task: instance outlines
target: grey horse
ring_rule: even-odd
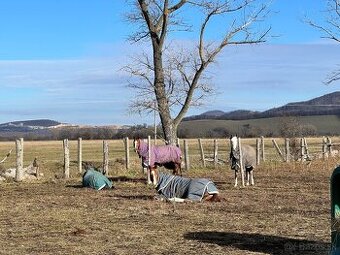
[[[255,185],[254,181],[253,172],[256,165],[256,152],[254,148],[252,146],[248,145],[243,145],[241,146],[242,156],[242,165],[244,169],[241,170],[246,173],[246,181],[247,179],[246,185]],[[238,170],[239,170],[241,165],[240,158],[240,152],[238,144],[238,137],[236,136],[231,136],[230,139],[231,146],[230,159],[231,165],[231,169],[235,171],[235,188],[238,184],[237,180],[237,176]]]

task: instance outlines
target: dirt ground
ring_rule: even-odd
[[[339,158],[326,161],[317,161],[307,166],[300,163],[265,165],[258,168],[255,174],[255,187],[233,188],[233,174],[231,170],[192,171],[183,175],[194,177],[209,177],[214,180],[224,201],[217,203],[172,203],[155,200],[156,191],[150,186],[146,186],[144,179],[113,176],[114,189],[97,191],[81,187],[81,178],[74,178],[68,181],[57,179],[42,180],[30,183],[0,182],[0,254],[94,254],[98,255],[121,254],[228,254],[328,254],[330,243],[330,206],[329,183],[331,172],[339,162]]]

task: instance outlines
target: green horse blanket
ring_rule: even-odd
[[[113,185],[111,181],[105,176],[101,173],[97,171],[92,168],[90,168],[84,173],[82,183],[83,187],[89,187],[98,190],[100,190],[104,188],[112,188]]]

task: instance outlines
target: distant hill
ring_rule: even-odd
[[[184,121],[193,120],[215,119],[224,120],[243,120],[252,119],[267,118],[287,116],[304,116],[327,115],[340,115],[340,91],[328,94],[306,101],[296,102],[290,103],[280,107],[270,109],[262,112],[246,110],[239,110],[228,112],[218,111],[216,110],[212,112],[217,112],[219,113],[214,115],[210,112],[206,112],[199,115],[191,116],[185,118]]]
[[[225,113],[224,111],[216,110],[211,110],[213,111],[208,111],[203,114],[206,116],[215,117],[219,117],[225,114]]]
[[[54,120],[46,119],[38,119],[36,120],[30,120],[16,121],[4,123],[0,124],[0,140],[11,140],[22,137],[29,140],[48,140],[63,139],[67,138],[72,139],[77,139],[78,137],[82,137],[85,139],[98,139],[111,138],[121,131],[130,128],[130,126],[112,125],[99,126],[87,125],[79,125],[63,123]]]
[[[37,119],[39,120],[34,120],[16,121],[0,124],[0,132],[27,132],[35,130],[44,129],[61,125],[62,123],[53,120],[45,119]]]
[[[332,115],[316,115],[312,116],[282,117],[265,118],[241,120],[211,120],[213,119],[191,120],[182,122],[179,126],[179,136],[186,138],[202,138],[207,137],[212,138],[225,137],[229,137],[230,134],[237,134],[243,137],[257,137],[261,136],[270,137],[287,137],[287,131],[293,133],[298,137],[304,136],[325,135],[336,136],[340,135],[340,116]]]
[[[267,117],[290,116],[303,116],[326,115],[340,115],[340,92],[335,92],[329,94],[306,101],[290,103],[281,107],[275,108],[262,112],[259,117]]]

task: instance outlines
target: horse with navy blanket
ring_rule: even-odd
[[[217,202],[221,201],[217,187],[215,185],[211,180],[203,178],[188,178],[182,177],[156,171],[158,169],[151,169],[151,178],[154,185],[158,193],[168,201],[179,202],[184,202],[185,200],[198,201],[206,201]]]
[[[162,166],[168,169],[172,170],[174,175],[181,175],[182,173],[181,169],[182,155],[180,148],[174,145],[150,145],[150,149],[147,143],[140,139],[134,139],[134,148],[136,152],[142,160],[143,167],[147,167],[148,183],[150,183],[150,173],[152,169],[156,169],[158,166]]]

